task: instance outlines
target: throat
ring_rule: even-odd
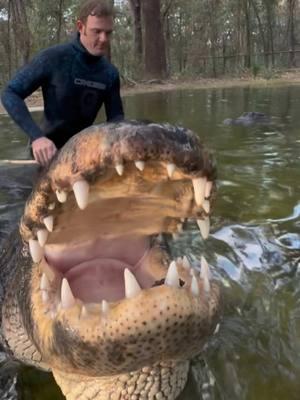
[[[62,278],[66,278],[75,297],[86,303],[100,303],[103,299],[112,302],[123,299],[125,295],[124,288],[124,272],[126,268],[134,274],[142,289],[148,288],[153,285],[153,279],[147,275],[147,258],[150,246],[150,239],[147,237],[121,237],[111,240],[99,238],[84,243],[60,244],[47,244],[45,251],[45,258],[47,263],[54,272]]]

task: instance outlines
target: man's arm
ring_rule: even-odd
[[[25,103],[24,99],[34,92],[38,88],[42,85],[48,74],[48,65],[49,61],[44,52],[36,57],[33,61],[21,69],[8,84],[1,96],[2,103],[10,116],[23,131],[28,135],[32,142],[32,146],[34,157],[41,165],[46,165],[56,152],[56,148],[52,141],[51,141],[45,137],[43,132],[33,119]]]
[[[111,88],[106,97],[105,102],[105,106],[107,121],[112,122],[120,121],[124,119],[124,115],[123,106],[120,94],[120,82],[119,75],[117,75],[113,83]]]

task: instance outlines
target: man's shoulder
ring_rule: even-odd
[[[53,45],[42,50],[36,55],[36,58],[47,58],[51,57],[52,60],[53,58],[54,57],[60,57],[69,53],[71,54],[74,52],[72,44],[72,42],[68,42],[66,43]]]

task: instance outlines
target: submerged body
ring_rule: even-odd
[[[222,122],[226,125],[237,125],[241,126],[248,127],[255,125],[270,125],[271,123],[271,118],[265,114],[260,112],[245,112],[239,117],[235,119],[226,119]]]
[[[187,257],[171,260],[169,254],[161,246],[158,238],[161,233],[179,234],[184,219],[195,219],[204,238],[209,234],[210,203],[214,192],[215,171],[211,158],[198,139],[191,131],[169,125],[125,123],[105,124],[89,128],[74,137],[66,144],[37,184],[26,204],[20,227],[20,235],[14,235],[14,242],[4,248],[1,260],[1,279],[3,283],[2,314],[2,341],[8,352],[20,360],[51,371],[67,399],[121,399],[148,398],[175,399],[185,386],[190,360],[201,351],[206,340],[215,331],[220,309],[220,293],[218,284],[212,280],[206,262],[202,260],[201,273],[194,271]]]

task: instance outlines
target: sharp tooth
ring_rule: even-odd
[[[68,194],[66,194],[68,193],[62,190],[56,190],[56,194],[57,198],[60,203],[65,203],[67,199]]]
[[[49,232],[52,232],[53,230],[54,217],[52,216],[48,216],[43,219],[43,223],[44,223],[46,227]]]
[[[174,172],[176,168],[176,165],[172,163],[169,163],[166,165],[167,171],[169,178],[172,178]]]
[[[183,262],[183,261],[182,257],[177,257],[176,262],[176,264],[182,264]]]
[[[195,201],[198,206],[202,205],[202,204],[204,200],[205,194],[206,178],[204,177],[202,178],[196,178],[192,180],[194,191]]]
[[[48,236],[48,231],[45,229],[41,229],[43,230],[38,230],[37,233],[38,242],[41,247],[44,247],[45,243],[46,244]]]
[[[49,210],[54,210],[55,208],[55,203],[53,202],[54,203],[50,203],[48,207]]]
[[[49,295],[46,291],[42,291],[41,296],[42,296],[42,300],[45,304],[46,303],[49,301]]]
[[[125,268],[124,272],[125,290],[125,296],[126,298],[130,298],[134,297],[139,293],[141,292],[141,288],[136,279],[129,269]]]
[[[29,248],[31,256],[34,262],[36,263],[40,261],[42,259],[44,252],[43,248],[41,247],[37,240],[30,239],[29,242]]]
[[[210,229],[210,221],[208,217],[207,217],[202,220],[197,220],[197,223],[200,230],[201,234],[203,238],[203,239],[207,239],[209,235]]]
[[[179,235],[176,233],[172,233],[172,237],[174,241],[177,241],[179,239]]]
[[[84,306],[86,305],[82,305],[80,318],[86,318],[88,316],[88,312],[86,307]]]
[[[101,304],[102,311],[103,313],[107,313],[109,310],[109,305],[107,301],[106,300],[102,300],[102,306]]]
[[[208,293],[210,292],[210,270],[207,262],[205,258],[202,255],[201,260],[201,267],[200,278],[203,279],[204,287],[205,292]]]
[[[145,162],[143,161],[135,161],[135,165],[138,170],[143,171],[145,166]]]
[[[178,225],[177,223],[177,229],[179,233],[180,231],[180,234],[183,230],[183,224],[179,223]]]
[[[50,289],[50,283],[45,273],[43,273],[42,276],[40,284],[40,289],[42,290],[46,290],[46,291]]]
[[[213,183],[212,181],[207,181],[205,188],[205,198],[209,198],[210,196]]]
[[[55,274],[51,267],[47,264],[44,263],[43,267],[43,271],[46,275],[49,281],[52,282],[53,282],[55,278]]]
[[[165,285],[178,288],[179,286],[179,277],[177,269],[177,266],[175,261],[172,261],[170,264],[165,280]]]
[[[184,268],[186,269],[190,269],[191,267],[191,265],[187,257],[185,256],[183,256],[182,263]]]
[[[204,210],[208,215],[210,211],[210,204],[209,200],[204,200],[202,206]]]
[[[76,302],[71,290],[70,286],[66,278],[63,278],[61,288],[61,302],[62,308],[66,309],[70,308],[74,306]]]
[[[199,294],[199,288],[197,280],[195,276],[193,276],[191,286],[191,291],[193,295],[198,296]]]
[[[220,323],[217,323],[217,324],[213,333],[213,335],[217,334],[219,331],[220,327]]]
[[[182,218],[180,219],[182,223],[185,223],[185,218]]]
[[[116,172],[117,170],[118,175],[122,176],[124,171],[124,165],[122,164],[118,164],[115,166]]]
[[[85,209],[88,203],[89,193],[89,185],[87,181],[83,180],[78,180],[80,181],[75,182],[73,186],[73,189],[76,200],[78,206],[81,210]]]

